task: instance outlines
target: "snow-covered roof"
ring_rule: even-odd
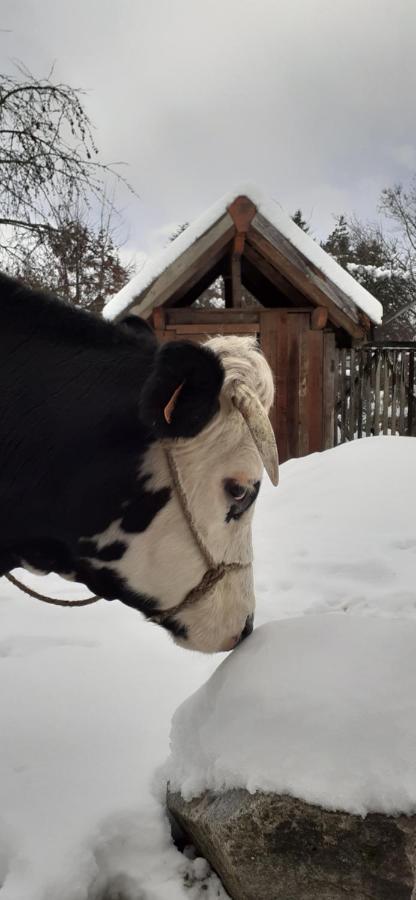
[[[308,280],[311,288],[327,289],[329,297],[346,313],[359,310],[374,323],[381,324],[383,309],[379,301],[375,298],[332,258],[320,246],[316,241],[295,224],[291,218],[276,201],[265,199],[258,189],[250,185],[241,185],[224,196],[199,217],[163,250],[147,259],[142,268],[125,287],[109,300],[104,310],[104,317],[111,319],[117,318],[135,304],[141,314],[149,314],[150,297],[146,305],[145,298],[159,277],[179,261],[182,256],[217,224],[228,217],[230,228],[233,224],[227,210],[236,198],[244,196],[254,204],[257,212],[251,224],[252,229],[260,231],[273,246],[274,239],[281,239],[288,248],[298,252],[297,260],[298,270],[303,269],[306,262]],[[267,225],[272,227],[267,235]]]

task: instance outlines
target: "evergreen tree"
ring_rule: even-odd
[[[353,249],[351,245],[351,238],[348,224],[344,215],[336,216],[336,225],[324,243],[320,243],[324,250],[332,256],[345,268],[349,262],[353,261]]]
[[[300,208],[295,211],[292,217],[293,222],[299,227],[306,233],[310,234],[310,226],[306,221],[303,216],[302,210]]]
[[[367,226],[356,220],[348,222],[344,216],[339,216],[336,221],[336,226],[326,240],[321,246],[332,256],[361,284],[383,304],[383,324],[375,329],[375,338],[382,340],[413,340],[416,333],[416,314],[408,304],[414,294],[414,286],[410,271],[403,263],[398,254],[396,241],[385,238],[379,226]],[[399,315],[395,315],[407,304],[406,310]]]

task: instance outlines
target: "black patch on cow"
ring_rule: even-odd
[[[174,637],[179,638],[185,640],[188,638],[188,627],[178,622],[178,620],[173,617],[166,617],[160,622],[161,626],[170,632]]]
[[[171,489],[168,487],[160,489],[156,491],[146,491],[145,486],[151,476],[147,475],[139,479],[137,489],[136,495],[126,506],[121,523],[121,528],[127,533],[142,533],[147,529],[157,514],[168,502],[171,496]]]
[[[219,396],[224,378],[224,371],[220,360],[209,348],[184,341],[165,343],[159,350],[154,360],[152,371],[143,388],[140,399],[140,415],[142,420],[157,437],[192,437],[198,434],[209,422],[219,410]],[[172,414],[172,422],[166,423],[164,410],[175,391],[181,386]]]
[[[160,609],[159,605],[156,599],[148,595],[133,591],[128,586],[124,579],[110,568],[104,567],[96,568],[85,561],[81,561],[77,567],[77,575],[81,581],[85,583],[94,594],[108,600],[119,600],[125,604],[143,613],[146,617],[150,617],[156,614]]]
[[[0,273],[0,572],[8,572],[23,560],[36,569],[72,574],[98,595],[119,599],[149,615],[158,611],[156,599],[131,591],[126,583],[106,566],[96,570],[83,558],[87,545],[79,546],[82,536],[92,541],[93,557],[105,564],[122,557],[124,541],[115,541],[98,551],[94,536],[104,533],[111,523],[121,520],[126,533],[143,532],[171,496],[168,488],[156,491],[147,490],[147,479],[138,479],[138,471],[149,448],[161,435],[188,436],[197,434],[214,415],[223,378],[222,364],[209,350],[186,342],[169,343],[160,348],[149,326],[139,321],[116,324],[62,302],[40,291],[34,291]],[[184,382],[171,427],[166,425],[162,409],[180,383]]]
[[[21,561],[33,568],[45,573],[56,572],[64,576],[72,575],[74,571],[74,561],[71,553],[65,544],[52,539],[39,539],[25,540],[21,541],[19,545],[19,562],[14,564],[19,566]]]
[[[15,553],[11,551],[4,550],[0,552],[0,577],[21,565],[21,557]]]
[[[79,542],[79,549],[81,556],[108,562],[121,560],[127,548],[127,544],[121,541],[114,541],[100,548],[99,550],[98,545],[95,541],[88,539],[81,539]]]

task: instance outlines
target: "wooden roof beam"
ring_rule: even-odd
[[[225,303],[227,308],[233,307],[240,308],[242,304],[241,258],[244,251],[246,236],[251,223],[257,212],[257,208],[251,200],[245,196],[238,196],[227,209],[228,212],[234,222],[235,232],[232,249],[229,262],[228,273],[224,276],[225,294]]]

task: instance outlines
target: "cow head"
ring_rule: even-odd
[[[170,630],[176,642],[186,648],[207,652],[229,650],[252,630],[255,601],[253,588],[251,522],[265,464],[273,481],[277,484],[277,454],[272,430],[267,415],[273,400],[273,381],[271,371],[253,337],[214,337],[202,347],[185,343],[171,343],[161,348],[157,365],[145,386],[141,397],[140,414],[156,439],[150,444],[137,473],[149,498],[162,498],[157,511],[143,531],[128,534],[127,547],[119,562],[111,564],[132,593],[119,599],[135,607],[135,592],[155,600],[143,611]],[[204,589],[204,577],[208,567],[206,554],[216,565],[225,564],[225,574],[210,588]],[[114,531],[101,537],[108,541],[127,537]],[[195,600],[182,602],[201,583]]]

